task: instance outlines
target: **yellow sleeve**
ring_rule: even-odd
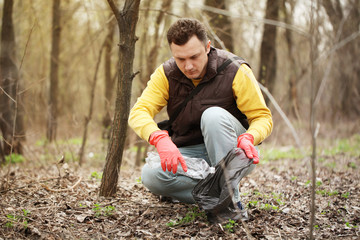
[[[254,145],[258,145],[260,143],[269,136],[272,131],[273,124],[271,112],[266,105],[264,99],[257,81],[254,76],[252,71],[246,64],[242,64],[239,69],[234,79],[232,86],[237,105],[241,112],[246,115],[249,123],[249,129],[246,131],[254,136]]]
[[[133,107],[130,111],[128,123],[138,136],[147,141],[148,141],[151,134],[155,131],[160,130],[157,126],[156,122],[153,120],[155,115],[167,104],[169,97],[169,84],[164,72],[163,66],[161,64],[154,72],[151,76],[149,82],[148,80],[147,86]]]

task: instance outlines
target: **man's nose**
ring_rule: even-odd
[[[193,67],[193,63],[192,65],[191,61],[187,61],[185,64],[185,70],[191,70]]]

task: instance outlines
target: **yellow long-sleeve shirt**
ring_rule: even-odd
[[[238,107],[242,113],[246,115],[249,123],[249,129],[246,131],[254,136],[254,145],[257,145],[270,135],[273,125],[271,113],[267,107],[257,82],[251,70],[246,64],[242,64],[239,69],[233,81],[232,87],[234,96]],[[153,120],[156,114],[165,106],[166,106],[169,98],[169,83],[165,75],[163,66],[161,64],[151,76],[150,81],[148,81],[147,86],[131,110],[128,123],[133,130],[143,139],[148,141],[151,134],[159,129],[155,121]],[[195,86],[202,80],[192,80]]]

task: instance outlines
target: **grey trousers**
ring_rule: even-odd
[[[179,148],[182,155],[193,158],[202,158],[211,166],[215,166],[231,149],[236,147],[237,143],[237,137],[246,131],[246,130],[236,118],[227,111],[219,107],[211,107],[204,111],[201,120],[201,129],[204,139],[204,144],[188,146]],[[172,173],[168,171],[164,172],[161,167],[156,168],[152,168],[147,164],[145,164],[142,169],[142,173],[141,178],[144,185],[154,194],[170,197],[184,203],[195,203],[191,192],[199,180],[182,175]],[[239,191],[234,191],[233,202],[240,200]],[[255,167],[254,163],[249,169],[246,175],[252,172]]]

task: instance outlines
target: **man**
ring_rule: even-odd
[[[272,121],[271,112],[267,107],[256,80],[250,68],[241,60],[235,60],[219,73],[216,69],[228,59],[236,57],[234,54],[214,48],[210,45],[204,25],[194,19],[179,19],[168,30],[167,37],[171,52],[173,57],[156,69],[142,94],[130,112],[129,124],[140,137],[156,147],[161,160],[161,168],[153,169],[146,163],[142,170],[142,182],[152,193],[173,198],[184,203],[195,203],[191,191],[199,181],[176,173],[179,162],[184,171],[188,171],[183,156],[205,159],[210,166],[214,166],[232,149],[236,147],[241,148],[245,151],[247,157],[254,160],[252,165],[247,174],[251,172],[259,161],[258,154],[254,146],[262,142],[272,132]],[[191,99],[181,111],[172,124],[173,134],[170,139],[167,131],[160,130],[153,119],[156,114],[166,105],[170,117],[178,107],[195,87],[202,84],[206,85]],[[234,193],[238,199],[240,194]]]

